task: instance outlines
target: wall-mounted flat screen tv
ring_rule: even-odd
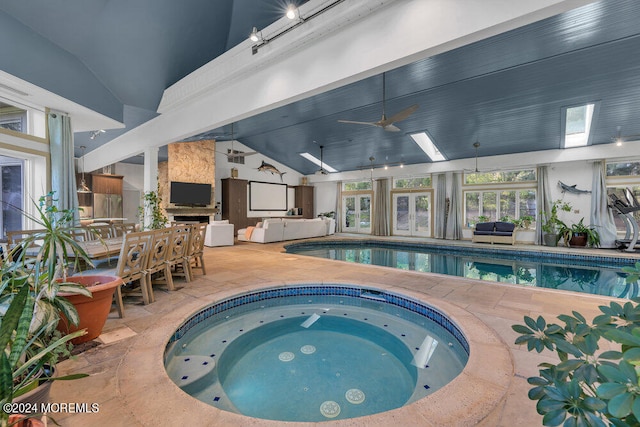
[[[198,206],[206,206],[210,204],[211,200],[211,184],[205,183],[189,183],[172,181],[170,184],[170,202],[177,205]]]

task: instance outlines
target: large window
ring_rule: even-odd
[[[0,219],[0,229],[1,233],[0,238],[6,238],[6,231],[22,230],[22,226],[23,194],[23,161],[9,157],[4,156],[0,156],[0,186],[2,190],[0,194],[0,201],[2,212]]]
[[[537,178],[535,169],[527,169],[523,170],[503,171],[469,173],[465,173],[464,178],[464,185],[470,185],[497,184],[521,182],[535,182]]]
[[[471,226],[480,220],[496,221],[501,220],[511,221],[525,219],[529,220],[534,227],[537,209],[536,194],[536,170],[532,169],[486,172],[466,173],[464,177],[464,184],[465,222],[467,226]]]
[[[393,189],[415,189],[430,188],[432,184],[431,183],[431,176],[424,176],[420,177],[409,177],[393,178]]]
[[[46,138],[45,117],[44,109],[38,107],[19,104],[10,100],[0,97],[0,132],[9,131],[9,133],[13,132],[17,132],[42,138]]]
[[[481,219],[489,221],[523,219],[529,216],[533,225],[536,214],[536,189],[507,189],[495,190],[491,190],[465,191],[464,195],[465,205],[465,223],[470,227]]]
[[[343,191],[357,191],[370,190],[372,189],[372,185],[371,180],[367,180],[363,181],[343,182]]]
[[[606,165],[607,185],[607,191],[609,195],[614,195],[625,204],[629,205],[633,205],[636,201],[640,201],[640,161],[609,163]],[[614,209],[614,220],[618,233],[626,233],[629,226],[624,218]],[[640,222],[640,211],[630,212],[635,220]],[[633,200],[634,196],[636,200]]]

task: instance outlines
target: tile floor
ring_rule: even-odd
[[[60,413],[53,416],[62,426],[164,426],[201,424],[206,425],[282,425],[277,423],[215,412],[210,407],[187,396],[170,383],[162,369],[161,360],[162,350],[170,333],[186,316],[207,303],[251,289],[288,283],[333,282],[367,284],[418,296],[427,301],[438,301],[470,313],[498,337],[499,345],[505,348],[507,356],[500,361],[485,353],[475,368],[489,376],[497,363],[504,363],[508,368],[507,384],[492,402],[495,408],[481,409],[482,416],[473,420],[474,424],[490,426],[526,426],[541,425],[534,403],[528,399],[526,377],[536,374],[538,363],[554,359],[549,355],[531,353],[513,344],[516,334],[510,329],[513,323],[522,321],[523,315],[552,317],[576,309],[590,318],[598,313],[597,306],[608,303],[609,298],[544,289],[536,289],[429,274],[409,272],[383,267],[365,266],[300,256],[283,253],[283,243],[265,244],[241,243],[231,247],[205,248],[207,274],[189,283],[178,281],[179,290],[171,292],[155,287],[156,302],[145,307],[135,300],[126,301],[126,317],[121,319],[112,311],[100,339],[103,344],[82,353],[75,359],[62,362],[59,366],[61,373],[84,372],[90,376],[81,380],[55,382],[52,389],[51,402],[99,403],[99,411],[91,413]],[[379,419],[354,419],[334,423],[341,425],[439,425],[428,412],[442,412],[465,403],[457,401],[456,392],[450,392],[451,401],[443,407],[424,409],[408,406]],[[490,334],[484,335],[480,332],[475,345],[483,346],[483,340],[491,341]],[[492,394],[488,387],[473,387],[476,394]],[[446,424],[468,425],[470,418],[463,423],[452,421]],[[602,251],[618,256],[620,252]],[[322,426],[335,424],[329,421]]]

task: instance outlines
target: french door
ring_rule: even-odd
[[[431,192],[422,192],[418,193],[393,193],[393,235],[431,237],[432,233],[431,228]]]
[[[360,194],[358,195],[353,195],[343,196],[343,202],[342,229],[344,232],[367,233],[371,232],[371,194]]]

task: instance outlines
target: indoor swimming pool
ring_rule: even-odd
[[[446,247],[441,245],[369,240],[302,242],[285,245],[287,253],[297,254],[357,263],[390,267],[421,272],[428,272],[519,285],[579,292],[623,298],[633,298],[639,296],[638,283],[625,283],[626,274],[622,272],[622,266],[632,266],[636,260],[626,257],[593,256],[568,252],[556,252],[497,248],[493,246],[487,247]]]
[[[364,416],[399,408],[429,395],[446,385],[463,371],[469,356],[469,344],[456,323],[436,308],[398,294],[348,285],[305,285],[262,290],[221,301],[194,314],[174,333],[165,353],[165,364],[168,375],[181,389],[196,398],[220,409],[262,419],[315,422]]]

